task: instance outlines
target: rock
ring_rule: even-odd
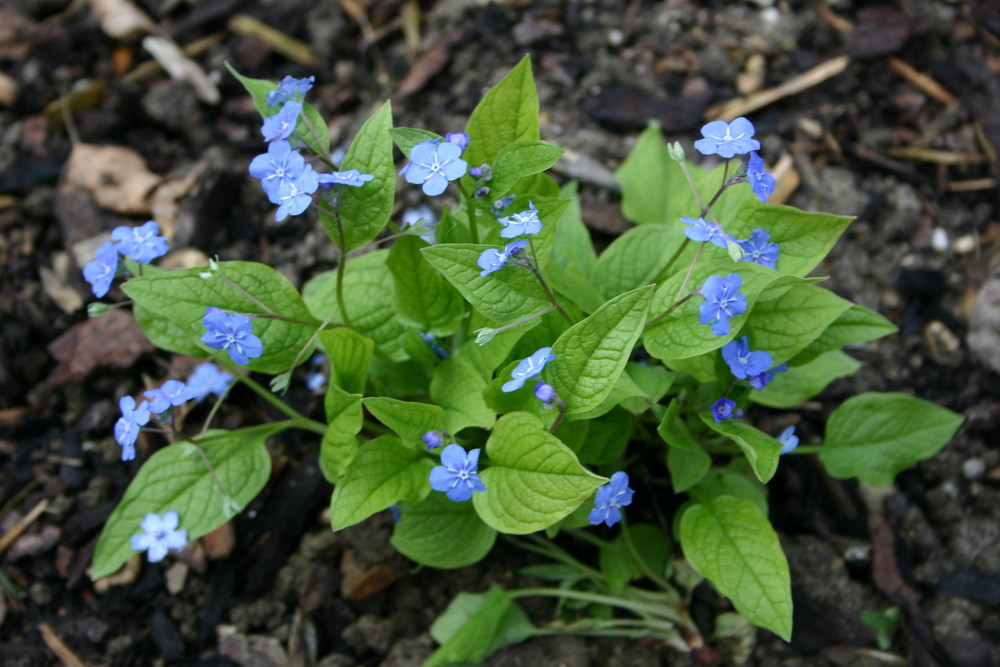
[[[970,348],[979,360],[994,371],[1000,373],[1000,279],[989,279],[979,290],[975,298],[967,341]]]

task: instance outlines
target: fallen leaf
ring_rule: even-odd
[[[203,102],[214,105],[220,101],[221,96],[218,89],[199,65],[185,55],[177,44],[168,38],[156,36],[148,36],[143,39],[142,45],[157,61],[173,79],[190,83],[197,97]]]
[[[48,346],[49,353],[60,363],[45,382],[45,388],[50,389],[68,382],[82,380],[99,367],[120,368],[131,368],[141,354],[156,351],[154,347],[145,336],[130,312],[122,309],[113,309],[101,316],[78,323]]]
[[[90,0],[91,10],[97,17],[103,31],[109,36],[116,39],[125,39],[134,38],[143,33],[156,32],[158,28],[153,20],[134,4],[125,0]]]
[[[63,176],[68,183],[81,187],[89,191],[100,206],[127,215],[141,215],[150,213],[149,194],[161,182],[161,178],[149,171],[142,156],[132,149],[120,146],[102,146],[79,143],[74,146],[64,169]]]

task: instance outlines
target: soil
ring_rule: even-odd
[[[313,100],[329,120],[334,146],[345,145],[376,105],[391,97],[396,123],[443,132],[460,129],[479,98],[525,53],[531,54],[542,108],[542,136],[571,151],[556,169],[561,179],[579,179],[585,220],[602,244],[627,228],[612,177],[649,118],[656,118],[670,138],[691,143],[711,106],[781,85],[846,55],[844,71],[749,111],[769,165],[786,158],[787,202],[806,209],[858,216],[819,271],[833,291],[885,314],[899,327],[898,335],[848,350],[866,365],[853,377],[837,381],[800,411],[803,442],[820,442],[825,417],[844,399],[863,391],[904,391],[964,414],[965,425],[939,455],[900,475],[888,490],[830,479],[811,456],[784,459],[770,490],[771,515],[790,559],[795,595],[795,633],[790,644],[760,630],[745,665],[1000,665],[1000,366],[998,164],[1000,137],[1000,12],[991,1],[902,0],[898,3],[749,1],[513,2],[362,0],[135,1],[157,27],[182,46],[206,40],[194,58],[222,94],[219,104],[204,103],[193,86],[146,64],[149,56],[135,34],[109,36],[94,12],[118,3],[9,0],[0,4],[0,565],[0,661],[5,665],[418,665],[435,649],[427,628],[457,592],[531,583],[516,570],[531,560],[502,542],[482,564],[451,572],[419,570],[390,548],[388,514],[335,534],[323,515],[331,490],[314,465],[317,441],[302,435],[272,443],[276,475],[246,513],[178,560],[125,567],[115,585],[93,583],[86,572],[101,526],[138,467],[162,442],[143,435],[137,461],[123,465],[112,432],[119,398],[191,363],[156,351],[143,340],[125,309],[88,321],[84,304],[93,300],[79,270],[111,228],[155,216],[126,206],[129,192],[99,192],[129,183],[100,183],[90,190],[69,177],[67,159],[75,142],[133,149],[161,183],[156,218],[170,221],[173,266],[204,264],[206,255],[268,262],[298,284],[336,264],[336,252],[310,214],[280,223],[245,168],[260,148],[257,114],[224,62],[253,77],[317,76]],[[712,647],[689,655],[643,641],[543,638],[505,649],[488,660],[489,665],[630,665],[739,663],[738,641],[712,637],[714,616],[729,609],[705,584],[697,589],[691,610]],[[236,16],[251,16],[308,47],[297,62],[251,33]],[[883,651],[859,614],[899,608],[899,627]],[[230,426],[268,413],[248,394],[238,391],[222,417]],[[320,408],[315,396],[293,388],[288,398],[303,411]],[[524,606],[538,624],[551,620],[551,605],[528,600]],[[417,204],[415,187],[403,199]]]

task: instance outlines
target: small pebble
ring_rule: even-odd
[[[974,236],[970,235],[965,235],[956,239],[954,246],[954,251],[959,254],[966,254],[973,251],[976,246],[976,240]]]
[[[949,240],[947,232],[943,228],[937,227],[932,230],[930,243],[932,248],[938,251],[944,251],[948,249],[949,245]]]
[[[986,467],[982,459],[976,458],[970,458],[963,463],[962,468],[962,475],[968,480],[973,481],[982,477],[985,472]]]

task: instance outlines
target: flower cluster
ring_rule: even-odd
[[[120,254],[139,264],[145,264],[168,253],[167,238],[159,235],[159,225],[154,221],[148,221],[139,227],[119,226],[112,231],[111,237],[114,242],[105,242],[97,249],[94,260],[85,265],[83,271],[84,278],[91,285],[94,296],[100,299],[107,294],[118,270]]]
[[[301,79],[286,76],[277,89],[268,93],[268,104],[281,107],[277,113],[265,119],[261,128],[265,141],[269,143],[267,152],[256,156],[250,163],[249,174],[261,181],[262,187],[270,202],[278,206],[274,219],[280,223],[289,216],[301,215],[311,204],[316,190],[343,187],[360,187],[375,178],[370,174],[363,174],[353,169],[330,173],[318,173],[292,145],[289,139],[293,139],[299,117],[303,109],[303,97],[312,86],[315,78]]]

